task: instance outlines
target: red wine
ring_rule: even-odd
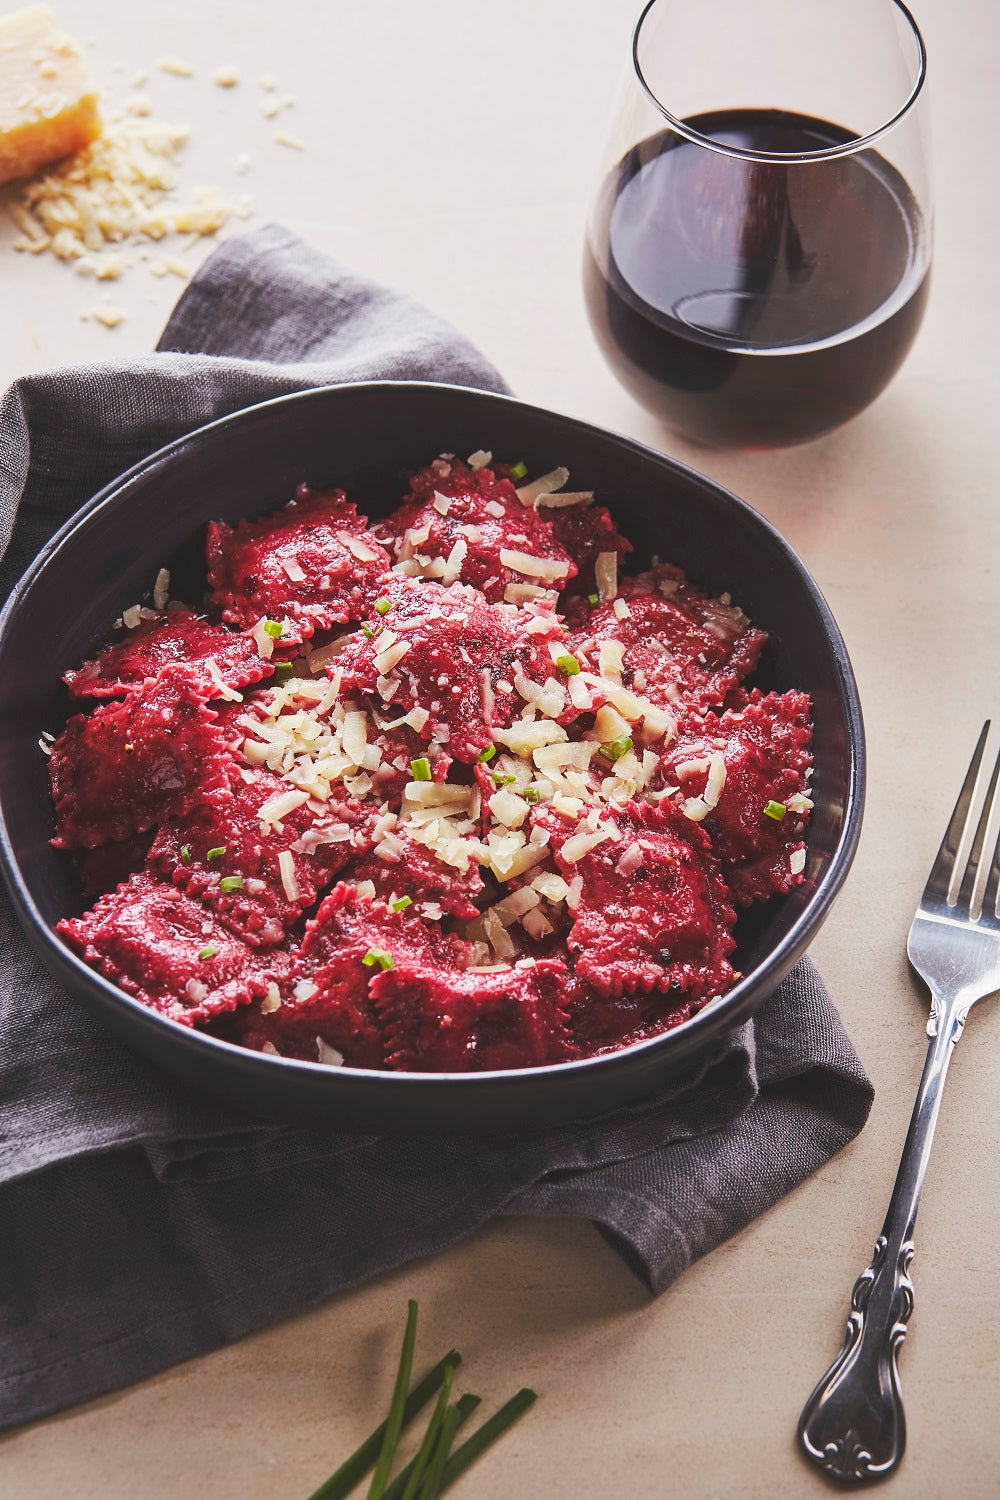
[[[898,370],[916,335],[928,296],[928,245],[920,210],[903,177],[875,150],[807,163],[757,162],[719,154],[668,129],[637,144],[616,167],[598,202],[584,270],[588,312],[603,352],[626,388],[678,431],[706,445],[766,447],[801,441],[837,427],[868,405]],[[743,149],[787,153],[819,150],[854,139],[848,131],[811,117],[773,110],[734,110],[701,115],[686,122],[703,136]]]

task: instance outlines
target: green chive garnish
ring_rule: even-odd
[[[404,910],[412,904],[412,898],[407,895],[404,895],[391,902],[391,908],[394,912],[398,912]]]
[[[393,968],[394,962],[391,954],[386,950],[371,947],[362,958],[362,962],[365,966],[372,967],[377,966],[384,971]]]
[[[382,631],[384,627],[381,623],[375,623],[372,627],[366,624],[362,626],[362,632],[368,640],[372,640],[378,636]]]
[[[223,877],[220,882],[220,890],[224,893],[231,893],[243,889],[244,885],[244,879],[240,876],[236,875]]]
[[[276,640],[281,638],[284,627],[282,622],[274,621],[267,619],[264,623],[264,632],[271,638]]]
[[[291,661],[279,661],[274,664],[275,675],[279,681],[286,681],[292,676],[293,668]]]
[[[439,1492],[446,1491],[455,1480],[531,1406],[537,1398],[535,1392],[528,1388],[522,1388],[497,1412],[480,1427],[450,1456],[445,1465]]]
[[[429,759],[424,757],[411,760],[411,772],[414,781],[429,781],[432,779],[431,770]]]
[[[633,749],[633,742],[630,736],[623,736],[613,741],[600,746],[599,754],[612,765]]]
[[[516,775],[513,773],[507,773],[491,772],[493,783],[498,787],[507,786],[516,782]]]
[[[402,1345],[394,1390],[384,1436],[370,1487],[368,1491],[367,1500],[383,1500],[391,1468],[402,1427],[406,1396],[410,1379],[415,1341],[418,1305],[412,1298],[408,1304],[407,1322]]]
[[[446,1371],[441,1390],[420,1448],[412,1464],[408,1466],[410,1471],[402,1493],[402,1500],[416,1500],[423,1475],[436,1449],[438,1438],[448,1410],[451,1390],[454,1374],[454,1368],[450,1367]]]
[[[491,743],[484,748],[478,755],[478,763],[487,763],[494,758],[497,752],[495,745]]]
[[[180,857],[182,864],[190,864],[192,859],[191,845],[186,844],[180,848]]]
[[[436,1500],[441,1488],[444,1467],[461,1420],[457,1403],[446,1412],[427,1471],[427,1476],[421,1492],[421,1500]]]
[[[210,861],[221,859],[226,853],[226,846],[219,846],[207,850],[206,859]]]
[[[514,465],[510,466],[509,475],[512,480],[519,480],[524,478],[528,472],[527,467],[522,461],[518,461]]]
[[[420,1454],[419,1454],[402,1470],[386,1491],[384,1500],[403,1500]],[[468,1417],[481,1403],[481,1398],[474,1395],[466,1394],[459,1398],[452,1408],[459,1413],[459,1426],[466,1421]],[[422,1491],[418,1489],[417,1494],[422,1496]]]
[[[219,951],[217,946],[213,945],[207,945],[200,950],[198,954],[198,959],[202,961],[208,960],[217,955]]]
[[[310,1496],[308,1500],[345,1500],[364,1476],[375,1464],[385,1436],[387,1423],[383,1421],[348,1459]],[[402,1428],[406,1428],[439,1388],[449,1367],[457,1367],[461,1362],[461,1355],[452,1349],[411,1391],[404,1406]]]
[[[569,653],[560,655],[556,659],[556,665],[567,675],[577,675],[580,671],[580,664],[576,657]]]
[[[588,602],[591,606],[596,606],[599,602],[599,595],[596,593],[592,593],[587,596]]]
[[[773,800],[769,800],[764,807],[764,815],[778,822],[782,821],[786,815],[787,809],[784,804]]]
[[[524,788],[522,794],[523,798],[530,803],[537,803],[540,798],[540,789],[533,785],[529,785]]]
[[[381,598],[375,602],[375,610],[381,615],[385,615],[391,607],[391,601],[387,598]]]

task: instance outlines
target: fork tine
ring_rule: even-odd
[[[985,889],[982,909],[984,917],[991,923],[995,923],[1000,917],[998,910],[998,895],[1000,895],[1000,830],[998,830],[998,836],[994,846],[993,855]]]
[[[1000,755],[993,770],[958,894],[957,905],[969,910],[973,918],[978,918],[980,912],[975,903],[977,879],[983,860],[983,850],[988,830],[993,816],[998,784],[1000,780]]]
[[[946,903],[956,860],[968,822],[976,785],[990,728],[990,721],[985,722],[952,815],[925,887],[924,898],[936,898]]]

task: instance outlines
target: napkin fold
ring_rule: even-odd
[[[37,962],[0,894],[0,1428],[38,1418],[229,1342],[398,1265],[443,1249],[498,1214],[575,1215],[591,1218],[653,1292],[661,1291],[692,1262],[764,1211],[855,1136],[866,1120],[873,1091],[815,968],[804,959],[696,1083],[609,1120],[517,1135],[382,1138],[263,1124],[189,1091],[105,1033]],[[499,374],[454,329],[404,296],[337,265],[274,225],[225,241],[184,293],[151,357],[67,368],[17,381],[0,402],[0,601],[47,538],[89,495],[148,452],[209,420],[280,393],[347,380],[412,377],[506,391]]]

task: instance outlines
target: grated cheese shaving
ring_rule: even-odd
[[[527,577],[537,577],[545,579],[563,578],[566,573],[566,564],[556,559],[545,559],[513,549],[501,548],[499,555],[501,564],[512,571],[517,572]]]
[[[569,477],[569,471],[564,467],[558,467],[517,489],[516,494],[523,505],[527,507],[534,506],[538,497],[545,494],[550,494],[562,489]]]

